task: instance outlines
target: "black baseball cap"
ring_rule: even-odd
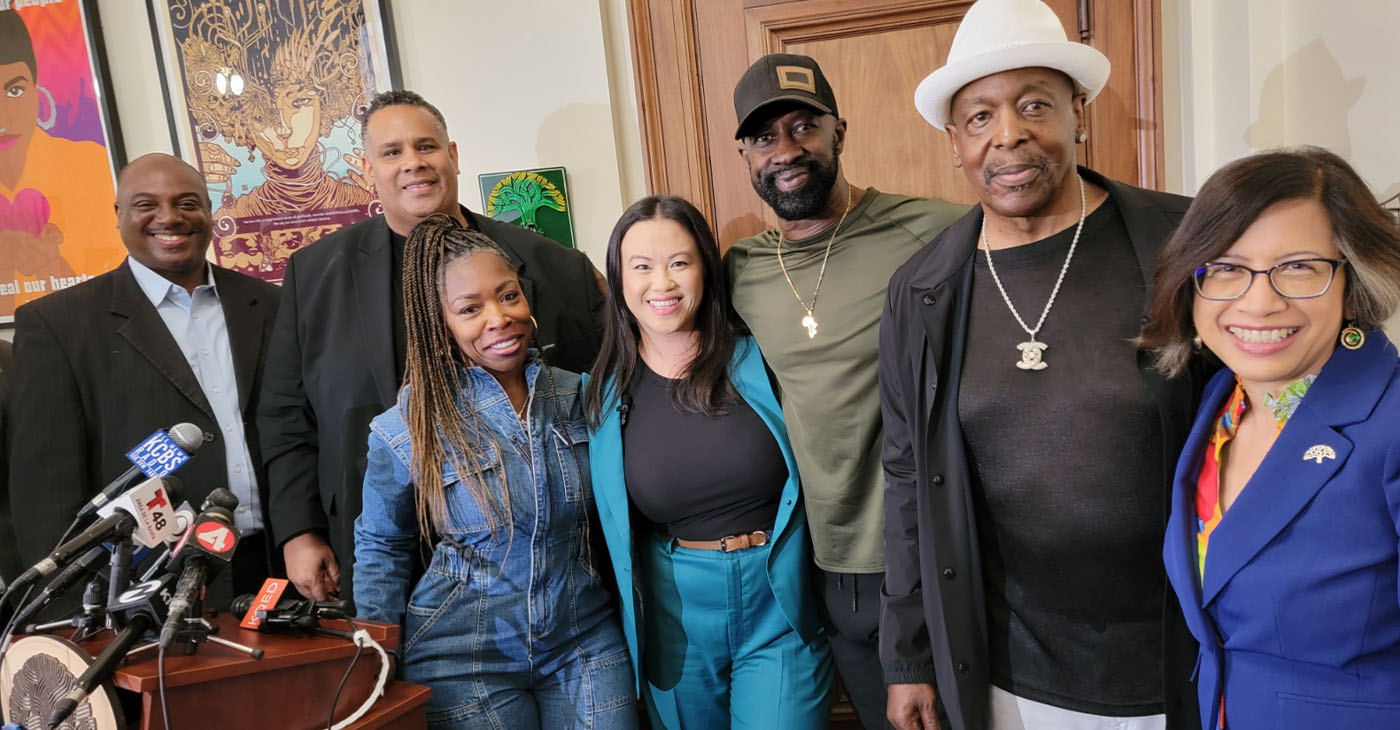
[[[816,61],[808,56],[792,54],[770,54],[761,58],[748,68],[736,86],[734,92],[734,102],[738,123],[735,138],[742,139],[746,125],[755,119],[758,112],[769,105],[779,102],[797,102],[822,112],[838,116],[836,100],[830,86]]]

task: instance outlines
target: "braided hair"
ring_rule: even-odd
[[[420,537],[429,543],[433,534],[446,534],[450,516],[444,488],[442,463],[449,459],[462,484],[486,516],[489,530],[511,522],[511,508],[506,476],[502,469],[500,494],[494,494],[483,477],[485,467],[479,455],[500,447],[473,404],[470,379],[463,376],[464,368],[472,366],[450,335],[443,313],[442,290],[447,265],[482,252],[500,256],[510,265],[510,258],[493,240],[481,233],[465,228],[445,214],[435,214],[415,225],[407,239],[404,256],[403,287],[407,345],[404,387],[409,389],[401,411],[411,436],[411,473],[417,488],[416,513]]]

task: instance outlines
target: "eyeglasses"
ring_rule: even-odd
[[[1337,269],[1346,263],[1345,259],[1309,258],[1286,261],[1264,270],[1257,270],[1236,264],[1220,262],[1209,262],[1195,270],[1193,280],[1197,294],[1206,300],[1227,301],[1238,299],[1246,293],[1257,275],[1266,275],[1272,287],[1280,296],[1290,299],[1306,299],[1321,296],[1329,290]]]

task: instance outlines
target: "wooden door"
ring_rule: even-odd
[[[972,0],[628,0],[649,191],[686,196],[709,217],[723,246],[777,224],[776,219],[754,192],[733,136],[736,124],[732,100],[733,87],[750,63],[770,52],[802,53],[817,59],[833,87],[841,114],[849,126],[841,161],[848,181],[886,191],[973,203],[976,199],[961,170],[952,167],[947,134],[928,125],[913,107],[913,91],[921,79],[944,62],[958,24]],[[1080,161],[1109,177],[1152,188],[1161,187],[1160,62],[1160,0],[1049,0],[1072,38],[1083,37],[1113,62],[1109,85],[1088,108],[1088,142],[1080,146]]]

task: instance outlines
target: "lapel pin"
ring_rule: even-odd
[[[1336,459],[1336,453],[1334,449],[1328,445],[1324,444],[1320,444],[1312,446],[1308,449],[1303,456],[1303,460],[1308,461],[1313,461],[1320,465],[1324,459]]]

